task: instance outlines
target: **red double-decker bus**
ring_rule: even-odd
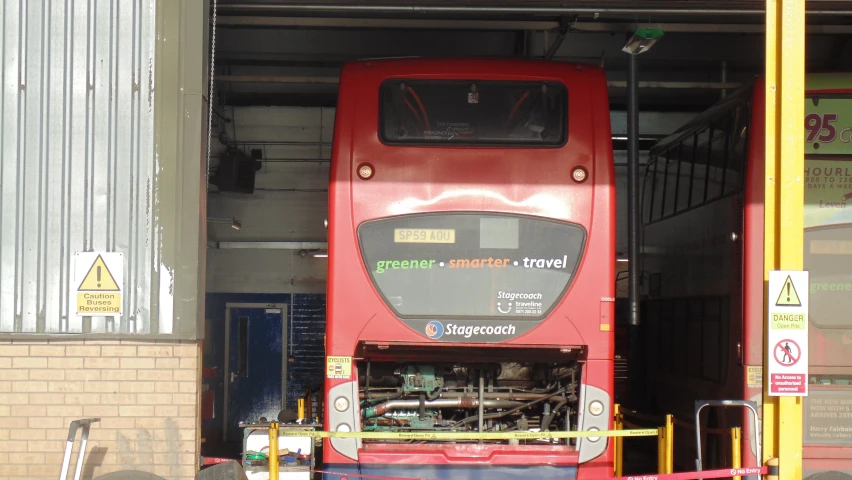
[[[389,59],[348,63],[341,73],[331,163],[325,428],[330,431],[400,432],[395,439],[326,438],[323,457],[326,471],[418,478],[602,478],[613,474],[612,449],[608,438],[472,440],[406,438],[405,433],[609,430],[613,395],[614,189],[611,132],[606,81],[601,68],[543,61],[471,59]]]
[[[645,406],[660,413],[673,413],[685,424],[694,423],[694,400],[745,399],[762,403],[765,310],[764,293],[764,236],[765,92],[763,79],[759,79],[728,97],[652,148],[643,193],[643,245],[642,268],[648,280],[644,307],[645,371],[649,372]],[[803,476],[836,479],[852,477],[852,231],[852,106],[852,74],[811,74],[806,79],[804,202],[804,269],[809,271],[809,391],[804,400]],[[707,426],[721,428],[743,426],[743,461],[754,466],[755,445],[750,420],[739,409],[710,414]],[[717,435],[708,435],[704,455],[710,466],[730,466],[730,440]],[[693,468],[696,455],[694,442],[676,442],[675,453],[684,468]],[[695,435],[683,430],[676,433],[692,439]]]

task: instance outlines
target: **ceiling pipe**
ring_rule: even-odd
[[[251,83],[307,84],[338,85],[338,77],[302,76],[251,75],[218,75],[215,80],[222,82]],[[734,89],[739,87],[740,83],[726,82],[699,82],[677,81],[639,81],[638,88],[675,89]],[[608,88],[627,88],[627,81],[607,81]]]
[[[304,17],[219,16],[217,22],[220,27],[242,27],[246,28],[255,27],[261,28],[270,27],[327,29],[344,28],[373,29],[396,29],[400,30],[415,29],[446,30],[478,30],[511,31],[522,30],[539,31],[557,29],[560,25],[559,21],[532,20],[489,20],[467,19],[424,19],[350,18]]]
[[[572,25],[576,22],[577,18],[576,16],[569,18],[563,17],[560,24],[557,36],[549,46],[544,55],[544,59],[551,60],[555,55],[565,40],[567,34],[571,29]],[[547,32],[545,32],[546,37]]]
[[[662,30],[667,33],[716,34],[717,33],[748,34],[765,34],[765,24],[711,24],[689,23],[652,23],[654,27]],[[648,24],[621,22],[576,22],[572,27],[572,32],[581,33],[596,33],[633,32],[639,28],[646,27]],[[841,35],[852,34],[852,25],[806,25],[806,33],[814,35]]]
[[[581,7],[557,7],[481,6],[411,5],[381,5],[285,4],[281,3],[271,4],[231,4],[218,4],[219,11],[314,12],[345,13],[398,13],[417,14],[440,13],[501,14],[567,15],[578,14],[616,14],[690,15],[765,15],[765,9],[661,8],[603,8]],[[819,10],[805,10],[808,15],[852,15],[852,10],[845,9],[823,9]]]
[[[285,241],[246,241],[242,242],[234,241],[221,241],[216,243],[216,248],[221,249],[263,249],[286,250],[325,250],[329,248],[327,242],[307,242]]]
[[[218,75],[215,81],[223,82],[246,83],[274,83],[297,84],[320,84],[337,85],[339,82],[338,77],[302,76],[286,76],[264,75]]]
[[[325,29],[391,29],[398,30],[417,29],[440,30],[494,31],[545,31],[559,29],[560,21],[542,20],[419,19],[407,18],[360,18],[253,16],[223,16],[219,15],[217,21],[218,28],[302,28]],[[668,33],[679,33],[702,34],[708,33],[761,34],[765,33],[765,24],[654,23],[653,25]],[[571,25],[571,33],[595,33],[632,32],[646,24],[626,22],[576,22]],[[813,35],[841,35],[852,34],[852,25],[807,25],[806,32]]]

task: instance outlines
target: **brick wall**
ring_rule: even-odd
[[[176,480],[194,479],[198,455],[198,420],[199,348],[196,342],[142,341],[0,340],[0,478],[10,480],[54,480],[59,477],[70,421],[81,418],[100,417],[101,421],[91,428],[84,466],[84,480],[119,469],[138,469]],[[72,458],[72,473],[77,453]]]

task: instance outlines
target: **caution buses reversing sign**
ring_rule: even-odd
[[[123,254],[114,252],[76,252],[74,266],[74,276],[71,284],[73,289],[70,300],[75,304],[75,313],[79,316],[122,316],[123,294]]]

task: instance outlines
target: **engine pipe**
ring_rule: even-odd
[[[375,406],[362,409],[362,415],[366,418],[372,418],[382,416],[386,413],[394,410],[417,409],[421,406],[421,401],[419,400],[391,400]],[[471,397],[462,397],[450,399],[424,400],[424,404],[425,408],[478,408],[480,403],[478,399]],[[482,403],[483,407],[492,408],[512,408],[523,404],[519,402],[504,400],[484,400]]]
[[[482,370],[480,370],[479,375],[479,388],[478,392],[479,396],[478,401],[478,431],[481,432],[483,431],[484,402],[484,375]]]

